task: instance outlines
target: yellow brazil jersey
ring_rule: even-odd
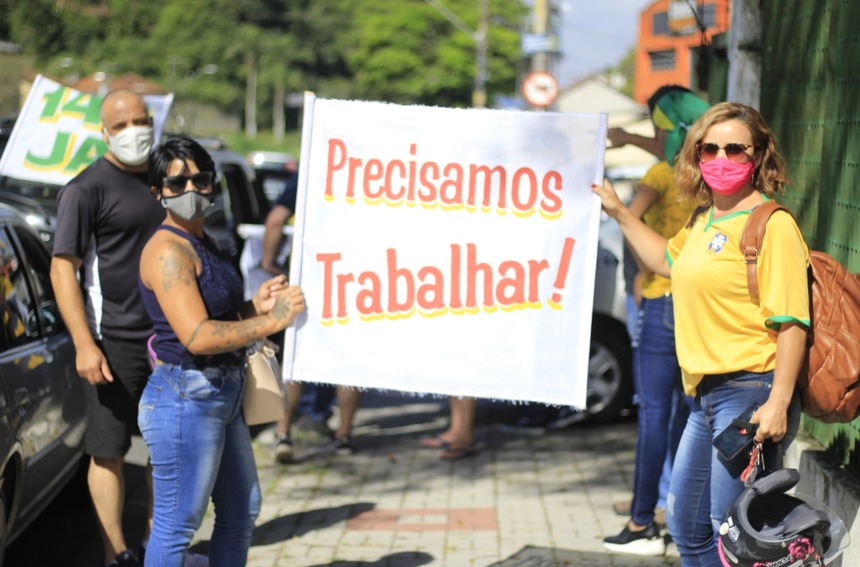
[[[689,218],[696,205],[690,200],[679,201],[679,191],[674,182],[674,171],[667,161],[661,161],[650,167],[640,182],[656,191],[658,195],[656,200],[643,215],[643,222],[667,239],[683,227]],[[651,299],[658,298],[671,292],[671,283],[669,279],[655,274],[650,274],[643,278],[641,285],[643,297]]]
[[[757,267],[760,292],[760,305],[754,305],[749,295],[746,264],[737,244],[750,211],[737,211],[714,221],[712,208],[699,215],[691,229],[683,228],[668,242],[667,255],[671,268],[671,279],[674,302],[676,347],[686,393],[693,396],[703,376],[738,371],[766,372],[775,368],[776,332],[781,322],[798,322],[810,326],[807,270],[810,253],[794,220],[785,212],[777,212],[769,220]]]

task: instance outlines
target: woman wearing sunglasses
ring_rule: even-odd
[[[654,272],[670,277],[674,302],[676,348],[686,394],[693,397],[693,406],[676,455],[669,492],[667,522],[685,567],[721,566],[716,544],[717,532],[728,508],[745,487],[741,477],[749,462],[749,450],[730,460],[721,457],[711,443],[750,407],[756,408],[749,421],[757,425],[756,442],[764,442],[765,473],[781,466],[781,450],[795,435],[799,419],[799,404],[794,389],[802,362],[810,314],[807,284],[808,248],[791,216],[778,212],[770,219],[758,263],[760,305],[754,304],[748,293],[746,265],[737,243],[751,209],[782,192],[786,183],[785,167],[773,135],[756,109],[736,103],[720,103],[707,110],[691,127],[677,160],[676,178],[682,197],[699,203],[699,215],[668,240],[648,228],[623,205],[608,182],[594,187],[608,215],[615,218],[637,255]]]
[[[283,275],[264,282],[252,301],[244,302],[241,275],[204,232],[205,213],[213,202],[214,163],[206,151],[192,139],[174,138],[154,148],[149,157],[149,178],[153,194],[167,211],[166,218],[147,243],[141,255],[139,288],[156,334],[156,365],[140,400],[139,425],[149,451],[153,472],[153,524],[145,555],[145,565],[182,567],[186,548],[201,523],[211,498],[217,516],[209,550],[212,565],[244,566],[261,499],[249,431],[242,414],[245,346],[288,327],[304,309],[304,296],[297,286],[288,286]]]

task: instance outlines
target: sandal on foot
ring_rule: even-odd
[[[424,438],[419,441],[420,446],[424,448],[437,448],[446,449],[450,448],[450,443],[441,436],[436,436],[434,437],[430,437]]]
[[[457,460],[473,456],[479,452],[473,447],[459,447],[461,448],[447,447],[440,455],[440,459],[445,460]]]

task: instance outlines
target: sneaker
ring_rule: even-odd
[[[615,502],[612,506],[613,512],[617,515],[629,518],[631,517],[632,501],[628,500],[628,501]],[[656,507],[654,510],[654,522],[658,527],[662,529],[666,527],[666,511],[664,507]]]
[[[629,554],[643,556],[661,556],[665,554],[666,548],[666,544],[664,539],[656,525],[653,523],[641,531],[635,532],[630,530],[628,526],[625,526],[621,533],[616,536],[604,538],[603,545],[607,550],[619,553]]]
[[[287,464],[293,461],[294,457],[294,452],[293,441],[289,435],[284,435],[277,438],[274,451],[276,461],[281,464]]]
[[[575,409],[571,407],[567,407],[560,410],[556,418],[550,421],[546,425],[547,430],[561,430],[584,420],[587,415],[585,411]]]
[[[351,436],[347,435],[348,436],[334,437],[330,445],[333,452],[340,455],[352,455],[356,450]]]
[[[112,562],[107,567],[142,567],[141,563],[135,555],[130,550],[125,550],[116,556]]]

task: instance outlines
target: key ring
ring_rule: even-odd
[[[764,470],[764,461],[762,447],[762,443],[756,441],[751,450],[749,463],[745,469],[741,474],[740,478],[744,483],[745,487],[749,487],[755,480],[759,472]]]

